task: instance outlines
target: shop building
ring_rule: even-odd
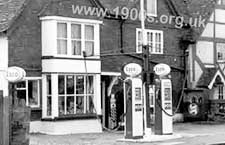
[[[112,11],[104,17],[96,15],[89,15],[86,13],[74,13],[74,6],[82,6],[113,10],[123,7],[134,11],[139,9],[139,1],[125,1],[83,0],[68,0],[64,1],[58,0],[48,0],[44,1],[38,0],[12,0],[2,6],[1,40],[0,67],[2,71],[0,73],[0,88],[4,90],[4,96],[11,95],[8,88],[9,84],[4,78],[4,70],[11,66],[18,66],[26,70],[27,75],[24,81],[14,84],[18,100],[22,99],[26,100],[26,105],[31,107],[31,122],[30,131],[52,134],[63,134],[93,132],[101,132],[104,127],[112,128],[110,121],[110,98],[115,95],[117,110],[117,121],[124,112],[123,105],[123,93],[121,69],[124,65],[130,62],[134,62],[143,65],[143,54],[140,46],[141,34],[141,25],[138,18],[134,20],[129,16],[127,20],[121,19],[121,15]],[[176,8],[176,2],[169,0],[150,1],[146,3],[152,10],[147,13],[158,20],[152,22],[146,21],[146,29],[147,39],[151,52],[150,68],[159,63],[167,63],[172,69],[171,75],[173,90],[174,107],[176,107],[182,89],[185,72],[185,50],[187,46],[183,42],[189,42],[184,35],[184,28],[178,28],[175,20],[171,20],[166,23],[161,23],[158,21],[161,15],[181,16]]]
[[[204,0],[199,1],[187,2],[186,6],[186,10],[190,17],[194,17],[198,18],[205,19],[205,27],[198,28],[194,27],[191,28],[188,33],[189,37],[193,40],[193,44],[190,44],[187,50],[187,61],[188,79],[187,88],[185,92],[184,103],[184,113],[187,119],[196,120],[204,120],[209,119],[216,114],[219,114],[223,116],[224,110],[224,84],[225,80],[224,76],[224,53],[225,49],[224,44],[224,31],[225,25],[224,16],[225,12],[224,8],[224,2],[220,0],[216,1]],[[193,114],[190,111],[188,107],[189,104],[198,104]],[[193,20],[190,25],[194,25],[196,24]],[[181,9],[184,7],[180,7]]]

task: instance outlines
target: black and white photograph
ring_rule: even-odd
[[[225,145],[225,0],[0,0],[0,145]]]

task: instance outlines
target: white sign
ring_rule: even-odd
[[[138,64],[134,63],[130,63],[126,65],[125,65],[123,69],[124,73],[129,76],[134,77],[138,75],[142,72],[142,67]]]
[[[199,110],[198,105],[194,103],[193,103],[189,105],[188,110],[190,114],[195,116],[196,115],[198,114]]]
[[[161,64],[157,64],[154,68],[154,70],[155,74],[160,76],[164,76],[170,73],[171,69],[170,66],[167,65],[167,64],[159,63]]]
[[[6,73],[6,79],[10,82],[17,82],[22,80],[26,75],[26,74],[25,70],[19,67],[13,66],[14,67],[9,67]]]

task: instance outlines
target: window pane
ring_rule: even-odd
[[[79,114],[83,114],[84,112],[84,96],[77,96],[76,99],[76,113]]]
[[[59,77],[58,75],[58,93],[61,94],[65,94],[65,78],[64,80],[65,76],[60,75]]]
[[[67,96],[67,114],[74,114],[74,96]]]
[[[138,31],[138,40],[141,41],[142,41],[142,35],[141,31]]]
[[[59,39],[57,41],[57,54],[67,54],[67,40],[63,40]]]
[[[71,38],[74,39],[81,39],[81,25],[76,24],[72,24],[71,27]]]
[[[74,76],[67,76],[67,94],[74,94]]]
[[[94,98],[92,95],[91,96],[87,96],[87,113],[95,113],[93,100]]]
[[[85,51],[87,56],[93,56],[94,52],[94,42],[90,41],[86,41],[85,46]]]
[[[17,83],[16,86],[18,88],[26,88],[26,82],[24,81]]]
[[[67,38],[67,24],[65,23],[58,23],[57,26],[57,37],[60,38]]]
[[[94,26],[86,25],[85,28],[85,39],[88,40],[94,40]]]
[[[18,101],[24,100],[26,103],[26,90],[17,90],[17,95]]]
[[[29,105],[38,105],[38,98],[39,100],[38,92],[38,88],[39,90],[38,85],[38,81],[36,80],[37,81],[33,80],[35,81],[28,81],[28,93]]]
[[[87,76],[86,83],[87,87],[86,85],[87,90],[87,94],[94,94],[94,90],[93,81],[93,76]]]
[[[217,43],[216,47],[217,45],[217,60],[225,60],[225,43]]]
[[[146,0],[147,4],[146,2],[146,8],[147,14],[156,15],[157,13],[156,7],[157,8],[156,4],[156,0]]]
[[[76,94],[84,94],[84,76],[76,76]]]
[[[150,52],[153,52],[153,33],[151,32],[147,32],[147,42],[150,48],[149,47]]]
[[[51,108],[52,104],[52,100],[51,96],[47,96],[47,116],[51,116],[52,114],[52,109]]]
[[[71,44],[72,50],[72,55],[81,55],[81,41],[72,40],[72,46]]]
[[[47,95],[51,95],[52,94],[51,91],[52,87],[51,86],[51,76],[49,74],[47,77]]]
[[[155,36],[156,38],[155,42],[156,40],[156,46],[155,46],[156,48],[156,52],[161,52],[161,34],[159,33],[154,34],[157,36]]]
[[[59,110],[59,115],[63,115],[66,113],[64,112],[65,108],[64,110],[65,105],[64,96],[59,96],[58,104]]]

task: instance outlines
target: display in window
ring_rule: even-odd
[[[84,94],[84,76],[77,76],[76,79],[76,94]]]
[[[47,78],[47,95],[51,95],[52,94],[52,90],[50,89],[52,89],[51,84],[51,76],[48,75]]]
[[[48,96],[47,99],[47,116],[51,116],[52,114],[52,106],[51,108],[52,104],[52,100],[51,96]]]
[[[86,84],[87,88],[86,86],[87,90],[87,94],[94,94],[94,90],[93,81],[93,76],[87,76],[86,80]]]
[[[67,108],[67,114],[74,114],[74,96],[71,96],[67,97],[67,106],[66,104]]]
[[[58,93],[61,94],[65,94],[65,77],[60,75],[58,78]]]
[[[33,107],[39,107],[39,80],[25,80],[27,81],[20,82],[16,84],[17,96],[18,101],[24,100],[26,103],[26,105]]]
[[[66,88],[67,92],[66,90],[67,94],[74,94],[74,88],[75,90],[74,85],[74,76],[68,75],[70,76],[65,77],[67,78],[66,85],[67,83]]]
[[[26,90],[17,90],[17,97],[18,101],[24,100],[25,102],[26,100]]]
[[[38,94],[38,90],[39,86],[38,88],[38,82],[36,81],[28,81],[28,94],[29,104],[35,106],[39,105],[38,104],[38,98],[39,100]]]
[[[93,96],[87,96],[87,113],[95,113],[94,105]]]
[[[65,113],[65,103],[64,96],[60,96],[58,102],[59,111],[59,115],[64,115]]]
[[[84,96],[77,96],[76,99],[76,113],[79,114],[83,114],[84,112]]]

